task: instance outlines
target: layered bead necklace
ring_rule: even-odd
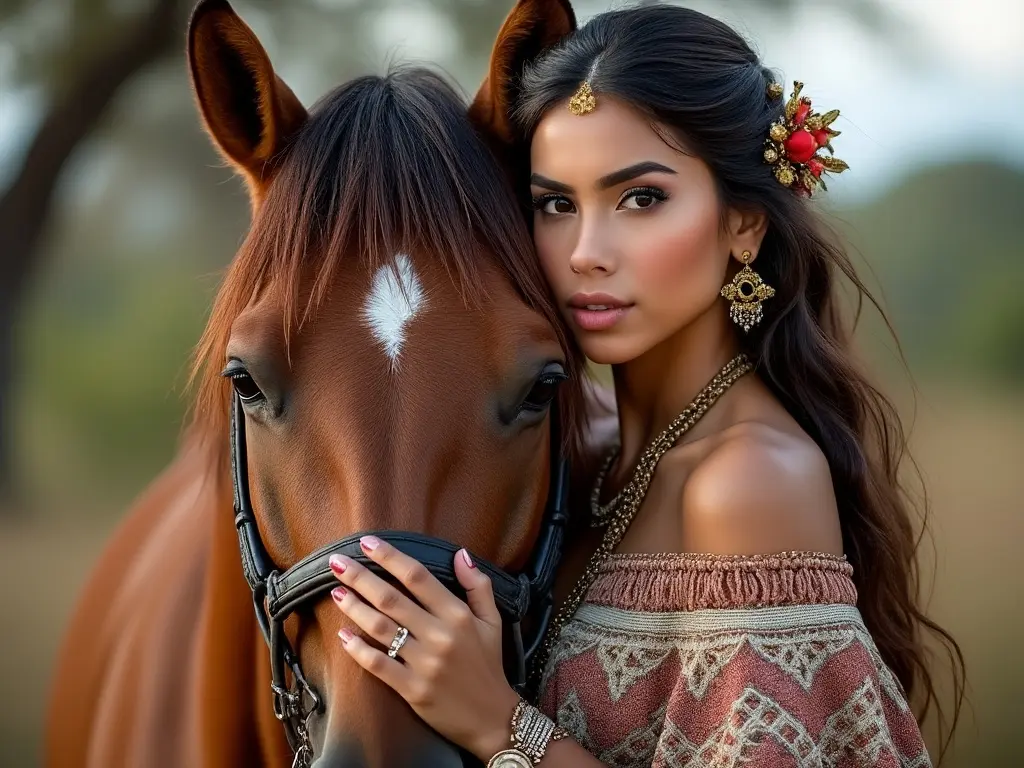
[[[612,449],[606,457],[596,478],[590,501],[593,526],[606,528],[601,542],[588,561],[583,573],[549,624],[545,637],[531,668],[531,688],[537,692],[547,660],[562,629],[575,613],[597,575],[599,569],[621,541],[640,508],[651,483],[658,462],[700,419],[717,400],[740,378],[752,369],[753,365],[743,353],[728,362],[693,400],[644,450],[629,481],[615,497],[605,505],[600,504],[601,491],[608,472],[618,453],[618,447]]]

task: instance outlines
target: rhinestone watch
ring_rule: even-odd
[[[569,734],[536,708],[520,699],[512,715],[510,740],[512,747],[494,754],[487,763],[487,768],[535,768],[543,758],[549,743],[565,737]]]

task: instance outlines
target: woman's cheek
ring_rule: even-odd
[[[705,302],[708,280],[713,274],[716,260],[717,232],[705,226],[687,225],[665,216],[665,225],[650,228],[643,238],[635,238],[630,246],[635,255],[631,260],[636,266],[637,283],[654,306],[677,313],[695,311]]]

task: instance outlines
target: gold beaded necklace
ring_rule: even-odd
[[[600,543],[588,561],[583,573],[549,624],[544,639],[531,668],[531,688],[535,693],[539,692],[539,683],[551,651],[563,627],[575,613],[596,577],[599,568],[619,544],[640,508],[652,480],[656,466],[663,456],[685,433],[689,431],[732,384],[752,369],[752,364],[744,354],[740,354],[725,365],[684,410],[644,450],[629,482],[615,498],[602,508],[599,501],[602,486],[608,470],[618,449],[613,449],[596,479],[591,499],[592,510],[598,507],[607,519],[605,532]]]

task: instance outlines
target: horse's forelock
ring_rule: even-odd
[[[199,380],[192,424],[213,449],[225,455],[230,384],[219,375],[234,321],[257,294],[270,289],[280,293],[285,344],[312,315],[329,291],[343,262],[374,270],[391,263],[397,253],[429,254],[443,263],[465,299],[475,303],[485,290],[479,260],[489,253],[528,305],[541,312],[556,330],[573,374],[560,394],[562,432],[567,448],[579,448],[582,429],[582,359],[563,325],[546,284],[511,186],[466,116],[466,107],[448,84],[427,68],[401,68],[384,77],[362,76],[325,95],[285,151],[280,168],[218,293],[211,317],[196,352],[193,376]]]

